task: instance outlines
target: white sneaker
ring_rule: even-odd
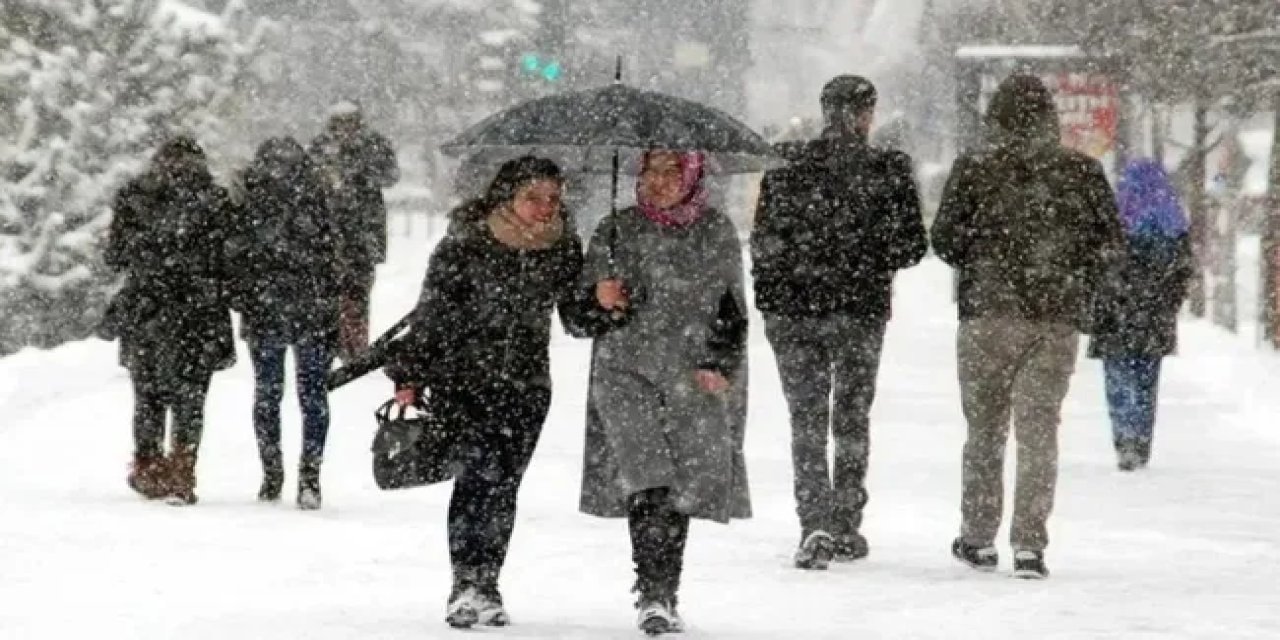
[[[479,612],[480,608],[479,598],[476,589],[469,587],[452,599],[447,606],[446,622],[452,627],[462,629],[470,628],[480,621]]]
[[[297,498],[297,505],[300,510],[308,511],[319,510],[321,507],[321,496],[319,492],[311,489],[303,489],[299,491]]]
[[[505,610],[500,596],[495,590],[491,593],[478,593],[476,602],[477,612],[477,623],[484,626],[499,627],[508,626],[511,622],[509,616]]]
[[[675,618],[665,603],[658,601],[651,601],[642,604],[638,609],[637,620],[637,625],[640,630],[649,635],[658,635],[666,633],[677,632]],[[684,624],[680,623],[680,631]]]

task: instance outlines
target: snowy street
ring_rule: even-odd
[[[1046,560],[1053,574],[1045,583],[1009,579],[1011,552],[1001,534],[1002,571],[989,576],[966,569],[948,555],[959,521],[960,453],[964,435],[954,363],[955,313],[948,294],[950,271],[932,258],[899,277],[873,420],[869,503],[864,530],[871,544],[870,559],[824,572],[800,572],[789,561],[799,535],[792,498],[787,417],[771,353],[756,316],[751,337],[751,419],[746,446],[756,518],[726,526],[697,522],[691,536],[680,606],[692,638],[1124,638],[1280,638],[1280,393],[1280,359],[1205,324],[1184,322],[1181,355],[1166,362],[1152,468],[1129,476],[1116,472],[1098,362],[1081,358],[1061,427],[1061,473]],[[198,472],[200,505],[182,509],[141,501],[123,482],[131,452],[129,380],[116,363],[116,345],[93,340],[43,352],[28,349],[0,363],[0,639],[417,639],[460,637],[442,622],[450,583],[444,525],[449,485],[388,494],[375,489],[368,466],[373,409],[391,394],[390,382],[377,373],[335,393],[321,512],[302,513],[292,505],[300,420],[291,385],[284,406],[287,481],[284,501],[274,506],[255,502],[260,473],[251,422],[252,373],[242,342],[237,367],[214,378]],[[628,539],[624,522],[594,519],[577,513],[588,346],[560,334],[553,343],[556,392],[553,409],[522,491],[518,524],[501,585],[514,626],[471,633],[504,638],[635,638]],[[425,264],[429,243],[397,236],[375,292],[374,327],[386,327],[413,305]]]

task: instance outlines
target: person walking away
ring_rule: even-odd
[[[308,150],[319,166],[328,184],[330,211],[336,219],[341,246],[342,284],[343,294],[341,303],[339,356],[345,363],[367,348],[369,340],[369,312],[377,265],[385,262],[387,241],[387,213],[382,190],[398,183],[400,172],[390,140],[366,126],[359,105],[343,101],[332,108],[326,131],[313,141]]]
[[[189,505],[197,503],[195,467],[202,435],[204,407],[213,372],[231,367],[235,359],[224,259],[229,202],[225,190],[216,185],[209,171],[203,150],[194,139],[180,135],[161,144],[145,174],[127,183],[116,195],[104,255],[105,264],[124,274],[124,285],[109,305],[99,332],[105,337],[120,340],[120,363],[129,371],[134,397],[133,429],[135,449],[128,485],[147,499],[165,498],[173,505]],[[167,417],[172,416],[168,454],[164,451]]]
[[[303,422],[302,454],[298,466],[297,506],[307,511],[321,507],[320,472],[330,419],[325,378],[333,359],[338,336],[339,289],[338,238],[327,204],[322,179],[301,145],[291,137],[269,139],[261,145],[242,179],[244,198],[234,236],[237,240],[229,253],[235,273],[235,305],[242,315],[242,336],[250,349],[255,375],[253,422],[264,476],[257,498],[270,502],[280,499],[284,481],[280,408],[283,397],[285,355],[292,348],[295,359],[295,378]]]
[[[1044,550],[1049,544],[1047,522],[1053,505],[1057,473],[1057,436],[1062,404],[1074,371],[1080,332],[1088,332],[1091,302],[1109,262],[1119,257],[1124,245],[1113,195],[1099,161],[1062,146],[1054,98],[1035,75],[1014,74],[1000,84],[984,118],[990,137],[984,148],[961,155],[954,163],[930,238],[938,256],[958,271],[959,326],[957,348],[962,407],[969,428],[963,456],[961,532],[952,545],[953,556],[979,570],[994,570],[999,563],[994,541],[1002,517],[1004,453],[1012,419],[1017,445],[1017,468],[1011,536],[1014,553],[1014,577],[1047,578]]]
[[[774,352],[790,414],[795,497],[802,535],[793,562],[800,569],[826,569],[832,558],[848,562],[868,555],[868,544],[860,529],[868,496],[865,485],[870,447],[870,417],[886,326],[890,316],[894,272],[918,264],[928,247],[910,156],[867,144],[876,102],[875,86],[860,76],[838,76],[825,85],[820,100],[827,126],[819,139],[781,147],[790,165],[765,174],[751,239],[756,306],[764,313],[766,335]],[[834,441],[834,465],[828,466],[829,434]]]
[[[453,581],[445,622],[458,629],[477,625],[503,626],[510,622],[497,586],[515,524],[518,490],[541,433],[552,396],[548,349],[553,309],[558,308],[563,326],[576,330],[590,320],[608,322],[603,313],[590,314],[577,289],[583,261],[581,242],[568,224],[562,201],[563,174],[555,163],[541,158],[523,157],[503,164],[483,197],[466,202],[451,214],[454,222],[449,233],[434,249],[409,333],[393,344],[386,374],[396,383],[396,397],[402,405],[410,405],[429,392],[430,402],[447,427],[462,438],[460,464],[449,505],[448,534]]]
[[[1128,163],[1117,186],[1117,200],[1128,249],[1120,265],[1109,274],[1096,305],[1098,326],[1089,346],[1089,356],[1103,360],[1105,385],[1119,470],[1130,471],[1147,466],[1150,460],[1157,409],[1161,359],[1175,352],[1177,344],[1177,317],[1196,265],[1189,238],[1187,217],[1167,173],[1157,160],[1137,159]]]
[[[637,204],[603,220],[597,227],[588,251],[582,289],[593,292],[597,311],[606,311],[619,322],[593,342],[580,510],[594,516],[628,519],[636,581],[637,626],[651,635],[681,630],[684,625],[677,611],[677,596],[684,565],[684,550],[692,517],[724,523],[750,515],[745,463],[742,453],[746,414],[747,373],[745,347],[747,326],[741,249],[733,223],[723,213],[707,206],[703,177],[707,159],[699,152],[652,151],[645,155],[637,184]]]

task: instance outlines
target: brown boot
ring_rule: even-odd
[[[135,454],[127,480],[129,487],[146,499],[151,500],[165,497],[170,494],[169,479],[169,473],[166,457],[159,455]]]
[[[198,499],[194,491],[196,484],[195,473],[196,455],[193,450],[185,449],[172,453],[169,460],[169,477],[170,489],[168,503],[177,506],[194,505]]]

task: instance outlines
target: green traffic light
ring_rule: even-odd
[[[562,78],[564,71],[561,62],[549,59],[545,60],[535,53],[526,53],[521,55],[520,60],[520,68],[524,74],[540,76],[544,80],[550,82],[555,82]]]

